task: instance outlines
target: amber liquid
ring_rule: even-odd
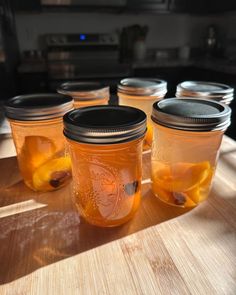
[[[162,96],[134,96],[126,95],[122,93],[119,93],[119,105],[125,105],[133,107],[140,109],[146,113],[147,117],[147,130],[143,143],[143,150],[146,151],[151,149],[153,137],[153,127],[151,119],[152,107],[154,102],[158,101],[164,97]]]
[[[71,178],[71,161],[69,157],[65,152],[65,140],[62,133],[62,120],[56,121],[22,123],[22,122],[10,121],[13,135],[13,137],[17,152],[17,157],[20,171],[27,186],[36,191],[42,191],[42,192],[55,190],[60,188],[69,182]]]
[[[171,205],[183,207],[193,207],[197,205],[208,197],[210,190],[212,181],[214,174],[219,153],[219,149],[223,135],[222,131],[195,132],[168,128],[153,122],[153,138],[151,162],[152,170],[152,189],[155,195],[161,200]]]
[[[81,215],[91,224],[104,227],[109,227],[121,225],[131,219],[139,207],[141,195],[141,170],[142,148],[142,140],[139,139],[133,142],[102,146],[98,145],[80,144],[73,141],[69,141],[70,151],[72,162],[73,185],[74,189],[73,197],[76,205]]]
[[[99,105],[107,105],[108,103],[109,97],[103,97],[105,98],[101,98],[90,100],[80,100],[76,98],[74,98],[74,108],[79,108],[92,106]]]

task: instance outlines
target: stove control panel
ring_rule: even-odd
[[[69,46],[86,46],[97,45],[95,46],[102,45],[118,45],[119,42],[117,34],[107,33],[96,34],[92,33],[81,33],[79,34],[50,34],[45,36],[46,38],[46,46],[48,47]]]

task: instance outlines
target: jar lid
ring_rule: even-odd
[[[83,143],[102,144],[112,144],[131,141],[139,138],[145,135],[146,129],[146,114],[142,111],[133,107],[123,106],[95,106],[93,107],[87,107],[71,111],[64,116],[64,135],[70,139]]]
[[[109,97],[109,87],[97,82],[67,82],[60,85],[60,86],[57,90],[57,92],[62,94],[72,96],[70,97],[76,98],[82,101],[94,100],[94,98],[99,99],[103,99],[105,95],[106,96]]]
[[[61,117],[67,112],[73,108],[73,100],[71,97],[59,94],[50,94],[45,93],[41,94],[22,95],[14,97],[5,102],[5,113],[7,118],[11,119],[23,121],[48,120],[55,118]]]
[[[181,96],[194,97],[208,98],[212,98],[218,101],[220,101],[224,100],[228,101],[233,99],[234,92],[233,88],[227,85],[219,83],[212,82],[196,81],[186,81],[177,85],[176,95],[177,97]]]
[[[153,110],[151,118],[155,122],[159,124],[170,128],[191,131],[205,131],[220,130],[224,130],[230,125],[230,121],[231,109],[227,106],[221,103],[215,102],[210,100],[189,98],[184,98],[180,99],[176,98],[170,98],[157,102],[153,104]]]
[[[121,80],[118,86],[118,91],[119,93],[123,93],[128,95],[141,96],[155,96],[155,95],[159,96],[163,96],[166,94],[167,90],[167,82],[163,80],[151,78],[127,78],[122,80]]]

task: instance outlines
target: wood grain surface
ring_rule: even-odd
[[[116,228],[101,229],[90,225],[82,220],[71,202],[71,185],[52,193],[35,193],[25,187],[19,174],[15,157],[0,159],[0,294],[6,295],[76,294],[190,294],[232,294],[236,294],[236,143],[225,136],[222,147],[213,188],[208,200],[191,210],[175,208],[162,203],[152,195],[149,180],[143,185],[142,202],[140,209],[132,220],[123,226]],[[150,154],[144,155],[143,178],[147,180],[150,176],[149,169]]]

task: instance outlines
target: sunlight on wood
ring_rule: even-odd
[[[32,199],[33,200],[29,200],[6,206],[0,208],[0,218],[1,218],[17,214],[33,210],[41,208],[47,206],[47,204],[39,203]]]

